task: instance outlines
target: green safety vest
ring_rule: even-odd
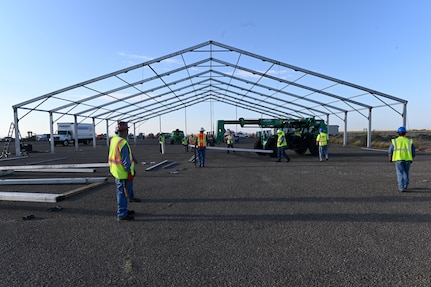
[[[393,147],[394,145],[394,150],[392,156],[392,161],[413,161],[412,150],[412,146],[413,142],[412,139],[409,139],[405,137],[399,137],[391,140]]]
[[[119,136],[114,135],[111,140],[109,152],[108,161],[110,167],[110,171],[113,176],[118,179],[128,179],[128,172],[123,165],[121,155],[121,150],[126,144],[129,152],[131,164],[130,171],[133,176],[135,173],[134,168],[134,164],[132,152],[127,140]]]

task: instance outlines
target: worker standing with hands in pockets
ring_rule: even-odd
[[[132,210],[128,210],[128,201],[133,202],[141,201],[134,197],[133,186],[133,181],[135,174],[135,166],[136,160],[133,155],[129,144],[127,140],[128,130],[127,122],[123,122],[119,121],[117,125],[116,135],[113,136],[110,142],[108,161],[111,174],[115,177],[117,200],[117,217],[118,221],[129,220],[134,220],[134,216],[135,212]]]

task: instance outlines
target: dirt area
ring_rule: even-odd
[[[413,130],[408,132],[407,137],[412,138],[416,147],[417,151],[427,152],[431,152],[431,130]],[[378,148],[388,148],[391,140],[392,139],[398,136],[394,131],[373,131],[371,137],[371,146]],[[367,142],[367,135],[365,131],[349,131],[347,140],[348,144],[361,147],[365,147]],[[343,133],[339,134],[341,135],[331,137],[331,143],[343,144]]]

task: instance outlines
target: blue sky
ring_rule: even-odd
[[[3,103],[0,108],[3,119],[0,124],[0,136],[5,136],[13,119],[13,105],[73,84],[211,40],[350,82],[408,100],[407,129],[431,128],[431,120],[429,115],[431,83],[429,70],[431,66],[431,39],[430,35],[431,19],[431,1],[368,0],[358,1],[333,0],[323,1],[316,0],[242,1],[162,1],[45,1],[0,0],[0,95]],[[191,132],[196,131],[203,125],[208,130],[211,125],[209,105],[199,104],[186,117],[183,111],[143,124],[138,130],[146,133],[171,130],[178,128]],[[20,120],[20,130],[23,137],[29,131],[36,133],[49,133],[48,114],[34,113]],[[396,129],[402,122],[402,118],[389,110],[382,111],[376,110],[373,116],[372,129]],[[220,105],[214,105],[214,119],[233,119],[244,115]],[[349,119],[349,130],[361,130],[368,125],[364,119]],[[259,115],[244,114],[249,117],[258,119]],[[105,127],[101,126],[95,129],[103,133]],[[330,124],[340,124],[335,121]]]

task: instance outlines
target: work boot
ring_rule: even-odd
[[[129,202],[141,202],[141,200],[137,198],[131,198],[130,197]]]
[[[127,221],[134,220],[134,216],[130,214],[127,214],[127,215],[121,218],[118,218],[118,221]]]

